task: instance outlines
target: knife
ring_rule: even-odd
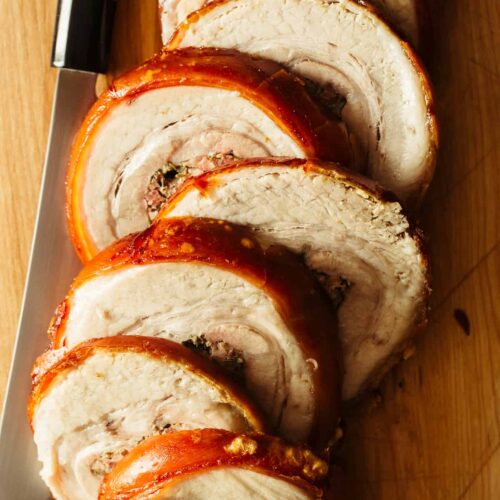
[[[40,468],[26,414],[26,405],[30,391],[30,374],[33,362],[48,346],[46,332],[51,317],[57,304],[64,296],[71,281],[80,268],[66,231],[65,210],[65,176],[72,141],[85,115],[96,98],[95,89],[97,74],[106,71],[115,6],[115,0],[59,0],[52,55],[52,65],[59,69],[53,103],[51,124],[34,235],[18,330],[0,429],[0,497],[12,500],[47,500],[48,493],[39,476]]]

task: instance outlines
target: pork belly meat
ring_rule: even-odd
[[[196,215],[218,218],[251,227],[263,246],[281,244],[303,255],[306,262],[323,283],[335,304],[340,304],[339,315],[340,336],[343,347],[345,372],[343,392],[345,400],[354,397],[364,388],[377,382],[384,370],[393,363],[425,317],[428,291],[426,259],[422,252],[419,237],[411,227],[398,202],[374,183],[346,171],[335,165],[309,160],[291,160],[264,159],[243,161],[203,175],[195,181],[188,181],[164,208],[160,218]]]
[[[299,500],[322,498],[322,492],[319,486],[326,475],[328,468],[326,463],[306,448],[290,445],[278,439],[261,434],[242,434],[213,429],[204,429],[174,433],[150,439],[141,444],[119,463],[112,472],[105,477],[102,483],[99,500],[121,499],[125,500],[182,498],[194,500],[227,499],[266,499]]]
[[[416,56],[408,45],[397,36],[373,9],[360,2],[348,0],[333,1],[317,0],[215,0],[189,16],[173,36],[168,47],[207,46],[231,48],[277,61],[310,82],[319,98],[339,111],[350,132],[357,141],[360,152],[357,162],[364,172],[398,195],[402,201],[412,207],[418,205],[433,175],[437,144],[437,130],[429,81]]]
[[[161,220],[143,232],[120,240],[95,258],[77,278],[52,323],[50,333],[55,347],[72,346],[88,338],[118,335],[145,335],[166,338],[184,345],[219,364],[231,372],[233,377],[242,381],[267,414],[274,429],[289,439],[309,442],[320,449],[327,444],[337,424],[341,382],[339,363],[340,349],[337,345],[337,322],[326,294],[299,258],[281,246],[269,246],[263,249],[249,229],[221,221],[193,218]]]
[[[101,95],[83,123],[73,146],[67,181],[67,212],[70,231],[76,250],[83,261],[87,261],[100,250],[118,238],[147,227],[165,201],[185,178],[214,168],[227,158],[243,158],[266,155],[277,156],[317,157],[350,163],[350,148],[344,127],[312,99],[302,81],[291,75],[279,64],[226,50],[196,48],[163,53],[116,80],[107,92]]]
[[[420,25],[423,0],[372,0],[370,3],[377,7],[386,19],[408,40],[412,42],[415,47],[419,47],[421,25]],[[209,0],[159,0],[160,15],[162,31],[162,38],[164,43],[168,43],[178,25],[182,23],[190,14],[204,6]]]
[[[29,408],[29,415],[40,460],[43,466],[41,474],[55,499],[96,499],[101,479],[129,450],[148,437],[173,431],[211,426],[239,432],[265,429],[259,413],[239,388],[212,363],[192,353],[189,349],[167,340],[133,336],[123,336],[85,342],[68,351],[48,352],[37,364],[34,371],[34,385]]]

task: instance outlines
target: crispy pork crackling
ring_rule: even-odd
[[[182,498],[191,499],[260,499],[301,500],[322,498],[320,485],[328,470],[327,464],[304,447],[290,445],[278,439],[261,434],[241,434],[213,429],[203,429],[174,433],[149,439],[136,448],[116,466],[114,470],[103,479],[99,500],[125,500]]]

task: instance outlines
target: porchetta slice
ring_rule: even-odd
[[[225,159],[261,156],[280,156],[315,157],[349,163],[350,149],[344,127],[312,99],[301,80],[291,75],[279,64],[228,50],[194,48],[162,53],[116,80],[109,89],[100,96],[83,123],[73,146],[67,180],[67,212],[70,231],[75,248],[83,261],[87,261],[100,250],[118,238],[146,228],[159,210],[162,204],[186,177],[214,168]]]
[[[242,381],[269,417],[274,430],[293,441],[308,441],[320,449],[328,443],[337,425],[341,383],[336,319],[326,294],[300,259],[282,246],[262,248],[249,229],[221,221],[193,218],[161,220],[143,232],[122,239],[98,255],[78,276],[52,322],[50,333],[55,347],[72,346],[89,338],[117,335],[145,335],[166,338],[183,344],[202,355],[210,357],[231,372],[233,377]]]
[[[71,500],[96,499],[101,478],[130,450],[147,437],[172,431],[212,426],[238,432],[259,431],[265,428],[259,413],[235,383],[213,364],[182,346],[164,339],[153,339],[137,336],[121,336],[84,342],[70,350],[50,351],[39,360],[34,372],[34,385],[29,407],[29,414],[39,458],[43,465],[41,475],[55,498]]]
[[[169,49],[190,46],[211,46],[229,48],[277,61],[315,86],[318,97],[338,111],[345,102],[341,116],[351,134],[355,136],[363,153],[358,160],[365,173],[396,194],[408,206],[417,207],[434,173],[437,144],[437,130],[433,107],[433,97],[427,76],[409,45],[401,40],[373,9],[362,2],[347,0],[219,0],[208,4],[188,17],[175,33],[168,45]]]
[[[349,399],[357,395],[363,388],[376,382],[387,367],[393,363],[425,318],[428,292],[428,271],[419,236],[412,228],[395,198],[374,183],[332,164],[309,160],[262,159],[241,161],[186,182],[158,216],[164,218],[186,216],[214,217],[251,227],[263,246],[281,244],[301,254],[323,283],[335,304],[341,303],[339,314],[340,339],[343,345],[345,375],[343,389],[344,398]]]
[[[421,25],[420,25],[422,6],[423,0],[371,0],[370,3],[377,7],[386,19],[390,21],[407,39],[413,43],[415,47],[419,47]],[[164,43],[167,43],[173,34],[177,26],[181,23],[193,12],[199,9],[211,0],[159,0],[159,4],[162,33],[162,39]]]
[[[249,433],[243,434],[214,429],[201,429],[174,433],[149,439],[132,450],[103,480],[100,491],[99,500],[181,499],[204,500],[266,499],[273,500],[309,500],[323,497],[320,485],[328,470],[326,462],[316,456],[307,448],[288,444],[279,439],[262,434]]]

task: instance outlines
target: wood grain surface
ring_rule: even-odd
[[[451,499],[486,500],[500,498],[500,173],[500,2],[493,0],[434,0],[431,4],[435,32],[428,64],[435,84],[442,139],[441,153],[437,174],[424,207],[422,221],[429,239],[429,250],[434,272],[434,289],[429,327],[418,339],[415,354],[388,374],[378,393],[369,395],[346,413],[346,433],[340,456],[346,470],[352,499],[446,500]],[[3,399],[30,249],[56,73],[48,67],[56,0],[0,0],[2,28],[0,35],[0,231],[0,395]],[[120,0],[113,49],[113,73],[117,73],[149,56],[159,45],[156,0]]]

